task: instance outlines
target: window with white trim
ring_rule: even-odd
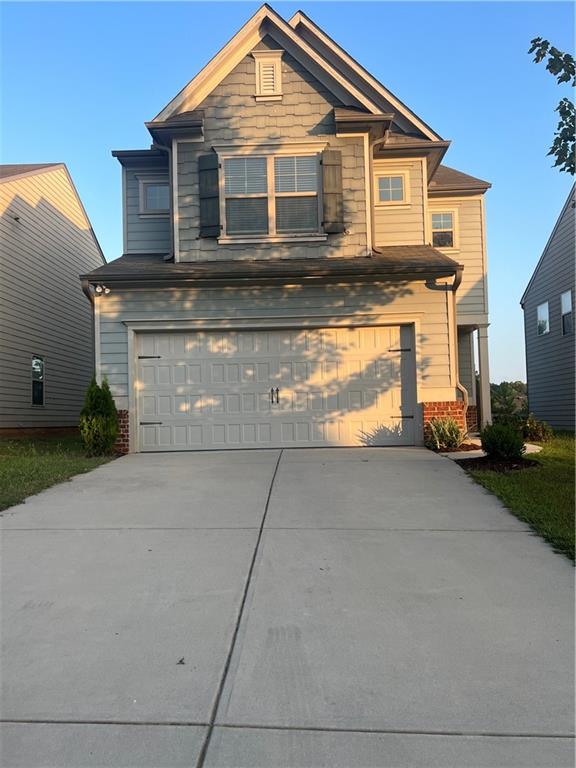
[[[241,237],[307,235],[319,234],[319,154],[312,155],[248,156],[226,157],[223,162],[224,180],[224,218],[223,235],[231,237]]]
[[[140,200],[140,213],[151,215],[165,215],[169,213],[170,209],[170,190],[168,180],[163,178],[139,178]]]
[[[572,291],[570,290],[561,294],[561,319],[562,335],[570,335],[573,331],[572,295]]]
[[[450,212],[436,212],[432,214],[432,246],[439,248],[453,248],[455,244],[454,213]]]
[[[380,203],[395,202],[404,202],[405,198],[405,180],[403,175],[392,175],[388,176],[378,176],[378,199]]]
[[[256,89],[255,96],[256,100],[264,100],[277,101],[282,99],[282,76],[281,59],[283,54],[283,50],[260,50],[251,52],[255,60]]]
[[[537,306],[537,335],[541,336],[550,333],[549,318],[549,302],[545,302]]]

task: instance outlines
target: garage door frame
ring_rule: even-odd
[[[137,334],[145,332],[207,331],[272,330],[318,329],[338,327],[343,328],[381,326],[412,326],[414,348],[415,386],[415,408],[414,421],[416,444],[421,440],[423,429],[419,393],[422,385],[420,359],[421,319],[424,313],[413,313],[407,314],[398,313],[390,314],[359,314],[335,317],[326,315],[304,316],[291,315],[280,318],[276,316],[262,316],[255,318],[244,318],[230,317],[217,320],[213,318],[198,318],[191,320],[180,320],[157,318],[153,320],[127,320],[123,321],[127,328],[128,358],[128,393],[130,452],[140,452],[136,391],[135,386],[137,375],[137,357],[138,353]]]

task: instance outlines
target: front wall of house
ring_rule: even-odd
[[[129,383],[128,323],[142,322],[169,330],[172,323],[193,323],[196,328],[211,327],[233,328],[236,322],[264,328],[285,318],[302,327],[343,322],[353,316],[358,325],[360,316],[366,319],[366,324],[417,323],[417,339],[418,401],[452,400],[457,396],[451,376],[452,363],[448,329],[449,325],[448,305],[445,292],[427,290],[422,283],[376,284],[237,288],[223,289],[171,289],[151,291],[113,291],[107,296],[96,298],[100,345],[99,344],[100,374],[107,377],[119,408],[128,409]]]
[[[253,56],[247,55],[197,108],[204,113],[204,143],[179,141],[177,145],[178,231],[179,260],[187,261],[241,258],[344,256],[361,256],[366,254],[367,242],[364,144],[362,138],[336,139],[333,107],[341,106],[338,100],[291,56],[285,51],[282,61],[282,102],[256,101],[254,96],[256,87],[255,64]],[[329,235],[327,242],[304,244],[219,245],[215,239],[199,238],[199,212],[198,155],[211,151],[213,145],[241,142],[273,143],[324,139],[332,148],[342,151],[342,162],[345,220],[349,234]],[[271,46],[265,39],[259,47]]]
[[[487,296],[487,276],[486,251],[484,239],[484,211],[482,196],[472,197],[447,197],[431,199],[428,204],[430,217],[434,212],[454,212],[456,231],[455,249],[440,249],[448,256],[464,266],[462,281],[457,293],[457,309],[459,321],[465,322],[470,316],[485,317],[488,311]]]
[[[388,246],[425,243],[425,220],[424,165],[422,159],[403,159],[396,158],[389,160],[375,159],[373,179],[374,191],[374,217],[375,245]],[[383,176],[393,176],[397,174],[402,174],[405,180],[408,193],[406,203],[398,204],[380,203],[378,199],[378,177]]]
[[[125,253],[169,253],[171,248],[170,215],[142,214],[140,207],[140,179],[149,179],[168,180],[169,171],[167,165],[164,171],[156,165],[149,167],[143,166],[124,169],[125,241]]]

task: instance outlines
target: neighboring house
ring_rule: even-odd
[[[574,431],[575,421],[575,345],[574,326],[575,268],[576,239],[575,228],[576,186],[573,186],[541,257],[521,299],[524,317],[528,399],[529,410],[539,419],[546,421],[555,429]]]
[[[288,23],[264,5],[210,62],[147,126],[153,141],[150,149],[113,152],[122,166],[124,205],[124,256],[82,278],[95,310],[97,373],[108,378],[121,413],[124,450],[143,451],[263,447],[420,444],[431,416],[452,415],[464,426],[466,415],[475,424],[478,403],[485,422],[490,419],[487,335],[488,318],[483,194],[490,184],[439,164],[450,145],[376,80],[300,11]],[[475,391],[473,331],[479,330],[480,392]]]
[[[65,164],[45,164],[1,165],[0,171],[0,430],[73,426],[77,424],[86,389],[94,370],[93,315],[78,285],[78,274],[101,266],[105,260]]]

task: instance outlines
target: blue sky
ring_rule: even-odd
[[[444,137],[454,141],[445,159],[446,164],[493,182],[487,197],[487,230],[490,283],[492,381],[525,379],[522,315],[518,302],[572,184],[570,177],[555,170],[546,154],[556,124],[555,105],[570,89],[559,87],[543,65],[534,65],[527,53],[532,38],[541,35],[563,50],[574,50],[574,8],[570,2],[354,2],[271,3],[287,19],[300,7],[333,38]],[[176,94],[258,8],[258,3],[135,2],[35,3],[2,3],[1,51],[1,162],[67,162],[106,256],[110,260],[122,254],[120,168],[110,150],[148,147],[151,138],[143,126]]]

